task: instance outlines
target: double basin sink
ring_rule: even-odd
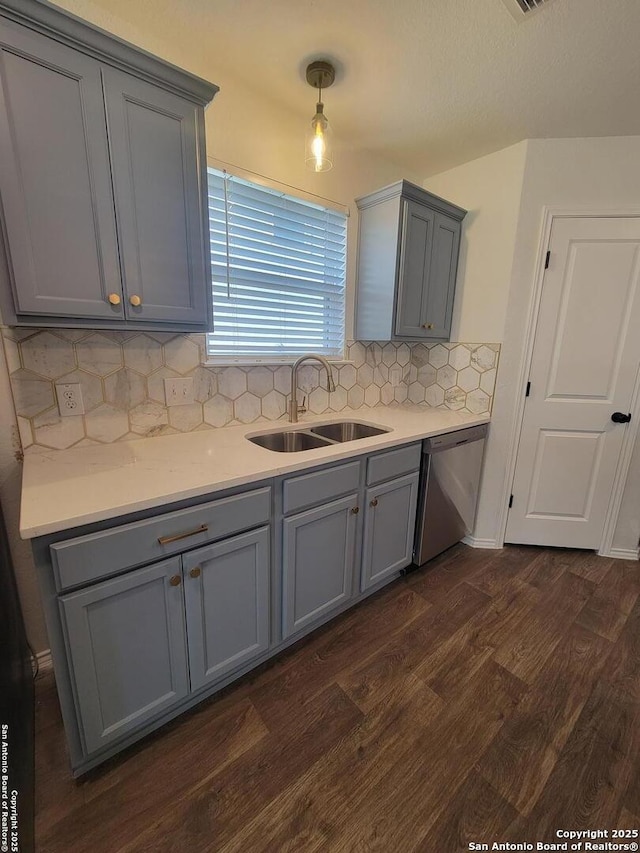
[[[296,452],[330,446],[330,445],[374,436],[389,432],[389,429],[373,426],[358,422],[346,421],[328,423],[300,430],[284,430],[247,437],[251,442],[267,449],[278,452]]]

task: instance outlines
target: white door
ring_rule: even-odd
[[[627,424],[612,421],[615,412],[627,416],[640,366],[640,218],[580,218],[554,218],[551,234],[549,266],[545,273],[530,375],[530,392],[525,408],[506,534],[506,542],[596,549],[600,547],[618,459]]]

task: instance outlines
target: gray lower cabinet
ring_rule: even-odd
[[[66,15],[61,9],[32,0],[0,0],[0,199],[4,223],[0,239],[0,305],[4,321],[10,325],[158,329],[193,331],[211,328],[211,300],[204,122],[204,108],[218,88]]]
[[[407,181],[401,181],[356,200],[359,211],[359,241],[356,304],[356,337],[360,340],[450,340],[462,220],[467,212]]]
[[[192,690],[196,690],[216,681],[224,675],[265,652],[270,644],[270,590],[269,527],[264,527],[191,552],[183,556],[185,604],[187,624],[189,663]]]
[[[266,526],[97,584],[60,598],[77,705],[86,751],[89,755],[165,714],[173,705],[265,652],[270,646],[270,530]]]
[[[286,639],[328,613],[343,606],[352,595],[358,508],[358,494],[356,493],[284,519],[283,527],[283,634]]]
[[[256,484],[251,490],[222,494],[169,511],[126,518],[111,526],[98,522],[70,532],[40,537],[34,544],[58,688],[74,772],[80,775],[220,688],[389,581],[411,562],[421,448],[416,442]]]
[[[361,591],[366,590],[410,564],[412,559],[419,474],[416,472],[367,489],[365,501],[365,513],[361,581]]]
[[[189,694],[189,680],[180,557],[170,559],[61,597],[60,608],[65,628],[75,701],[86,753],[91,754],[134,731],[169,710]]]

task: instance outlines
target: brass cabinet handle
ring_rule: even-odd
[[[179,575],[175,575],[170,578],[170,585],[174,586],[179,586],[181,582],[181,576]]]
[[[426,329],[433,329],[434,325],[433,323],[429,323],[427,324],[423,324],[423,328]]]
[[[134,294],[134,295],[130,296],[129,300],[131,305],[135,307],[137,307],[141,306],[142,302],[142,300],[140,296]]]
[[[201,575],[201,567],[199,566],[195,566],[197,567],[192,568],[189,573],[191,578],[196,579]]]
[[[351,513],[355,515],[359,513],[359,507],[357,506],[351,509]]]
[[[110,304],[115,306],[120,304],[121,300],[121,299],[120,295],[114,292],[115,293],[110,293],[108,296],[108,300]]]
[[[165,545],[177,541],[208,531],[208,525],[203,524],[193,530],[182,533],[163,537],[159,537],[157,541],[161,545]]]
[[[370,506],[372,507],[376,507],[378,504],[378,500],[379,499],[375,498],[370,501]]]

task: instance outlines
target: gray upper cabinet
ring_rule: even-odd
[[[73,685],[86,753],[90,754],[118,740],[166,712],[189,694],[189,685],[181,578],[180,556],[95,585],[85,590],[61,597],[60,603],[73,675]]]
[[[448,340],[450,336],[462,220],[467,212],[407,181],[402,181],[356,200],[360,212],[356,319],[356,338],[362,340]]]
[[[111,185],[111,176],[105,127],[100,67],[94,60],[57,42],[0,18],[0,182],[4,228],[8,245],[16,312],[23,314],[123,319],[123,304],[111,305],[107,299],[110,292],[122,293]]]
[[[269,590],[270,561],[269,554],[269,528],[263,527],[257,530],[234,537],[184,555],[183,560],[191,686],[194,691],[218,680],[224,675],[257,657],[269,648],[270,597]]]
[[[202,210],[201,159],[204,148],[204,131],[199,108],[193,103],[129,75],[107,68],[103,74],[123,272],[126,317],[131,320],[176,322],[183,324],[201,324],[206,317],[210,294]]]
[[[116,39],[47,4],[29,0],[0,0],[0,199],[2,206],[0,305],[5,322],[11,325],[157,329],[194,331],[211,328],[211,302],[204,127],[204,108],[218,88]]]
[[[426,323],[427,307],[429,293],[431,258],[434,239],[435,213],[423,205],[407,200],[403,205],[403,217],[401,237],[400,269],[398,279],[398,293],[395,330],[397,335],[405,337],[419,337],[424,335],[423,327]]]

